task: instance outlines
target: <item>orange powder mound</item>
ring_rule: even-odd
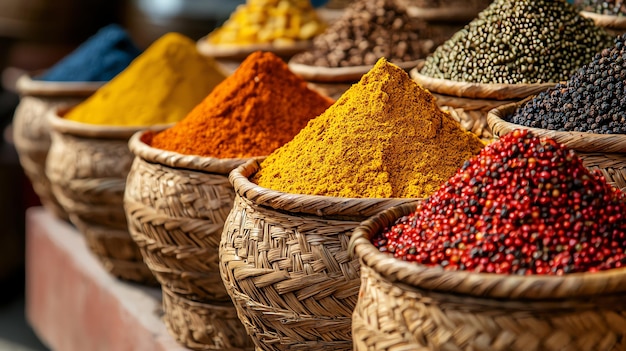
[[[234,73],[223,81],[199,104],[182,120],[173,126],[145,140],[150,141],[153,147],[178,153],[220,158],[243,158],[267,155],[290,140],[307,125],[308,121],[324,112],[334,101],[309,88],[306,81],[292,73],[285,62],[273,53],[259,51],[248,56]]]

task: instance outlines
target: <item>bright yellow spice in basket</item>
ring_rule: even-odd
[[[252,181],[263,187],[289,193],[357,198],[425,198],[434,192],[460,168],[464,162],[478,153],[485,145],[475,134],[462,130],[459,124],[445,112],[439,109],[432,94],[412,80],[405,71],[381,58],[372,69],[347,91],[326,111],[314,119],[289,142],[269,155],[261,164],[261,168]]]
[[[218,85],[226,77],[217,67],[213,59],[205,57],[198,53],[195,42],[186,36],[172,32],[162,36],[151,45],[126,68],[86,100],[73,108],[65,115],[65,119],[92,124],[126,126],[145,126],[174,123],[180,120]]]
[[[273,44],[277,46],[287,46],[297,41],[309,40],[325,30],[326,24],[320,19],[309,0],[248,0],[245,4],[238,6],[227,21],[208,35],[208,40],[211,44],[230,45]]]

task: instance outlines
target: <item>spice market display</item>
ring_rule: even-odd
[[[122,26],[114,24],[104,27],[51,68],[31,76],[33,82],[101,83],[91,92],[54,111],[50,156],[29,178],[50,177],[37,191],[40,197],[58,198],[59,217],[70,222],[108,273],[119,279],[152,286],[169,273],[155,266],[172,263],[171,286],[161,282],[162,321],[182,346],[200,350],[219,343],[219,329],[206,320],[234,323],[244,351],[254,342],[258,350],[282,350],[291,347],[358,349],[351,308],[361,299],[381,303],[381,318],[368,320],[390,335],[403,328],[384,313],[401,311],[406,322],[430,332],[423,340],[444,345],[455,337],[472,350],[518,342],[504,332],[486,341],[463,324],[475,317],[486,330],[496,324],[524,324],[524,313],[533,314],[527,323],[550,323],[589,311],[574,305],[598,300],[593,290],[614,286],[614,279],[603,285],[604,273],[621,275],[626,263],[626,186],[625,161],[618,150],[579,150],[558,138],[538,133],[571,134],[569,142],[583,144],[585,136],[608,138],[621,147],[626,125],[626,34],[618,35],[583,12],[626,19],[626,1],[494,0],[448,39],[433,38],[434,25],[407,12],[407,3],[422,8],[481,6],[485,0],[353,0],[332,23],[325,23],[309,0],[246,0],[219,26],[198,40],[170,31],[141,51]],[[416,210],[375,229],[377,234],[365,241],[380,259],[391,280],[375,288],[398,292],[393,298],[432,302],[430,308],[387,308],[377,290],[364,289],[363,257],[351,256],[350,230],[375,210],[356,202],[372,200],[403,203],[383,210],[384,221],[407,202]],[[132,217],[125,214],[122,199],[133,157],[127,144],[131,130],[151,154],[142,171],[154,184],[135,182],[138,206]],[[201,277],[209,266],[209,248],[222,296],[214,300],[175,289]],[[612,307],[610,301],[602,305],[618,339],[595,343],[603,351],[626,348],[625,313],[621,306]],[[532,292],[534,281],[549,286],[557,279],[555,296],[566,296],[574,307],[558,316],[546,316],[559,301]],[[518,128],[506,135],[486,126],[488,115],[504,106],[517,108],[497,123]],[[423,268],[425,275],[409,279],[428,288],[400,293],[405,266]],[[51,144],[47,130],[14,123],[16,134],[30,133]],[[254,188],[231,189],[243,164],[256,167],[244,177]],[[201,302],[227,308],[228,318],[203,312]],[[156,227],[139,247],[127,231],[127,223],[136,233]],[[150,267],[141,248],[171,260]],[[593,285],[580,296],[570,280],[570,276]],[[441,306],[455,331],[446,336],[443,327],[429,327],[444,320]],[[197,260],[197,270],[175,267],[190,256]],[[515,313],[497,315],[499,303],[510,303]],[[468,287],[478,294],[445,299]],[[452,275],[460,276],[460,284],[449,289]],[[225,218],[201,218],[212,210]],[[489,285],[496,279],[510,280],[501,286]],[[560,334],[545,342],[561,343]],[[224,62],[238,66],[227,73]],[[224,192],[200,190],[220,186]],[[524,294],[513,292],[518,281]],[[328,93],[342,85],[340,95]],[[176,323],[193,327],[177,330]]]
[[[255,52],[248,56],[234,73],[217,86],[213,91],[182,120],[175,125],[153,136],[146,134],[145,141],[153,147],[178,153],[220,158],[242,158],[267,155],[290,140],[306,125],[309,120],[325,111],[334,101],[308,88],[306,82],[291,72],[284,61],[270,52]]]
[[[329,109],[314,119],[288,143],[275,151],[262,162],[260,170],[252,181],[263,187],[288,193],[354,198],[367,197],[377,198],[392,197],[425,197],[436,190],[466,160],[477,153],[484,145],[476,135],[462,130],[459,124],[438,108],[432,95],[413,81],[405,71],[382,57],[372,69],[347,91]]]
[[[603,29],[594,25],[592,20],[582,17],[574,6],[563,0],[549,1],[522,0],[516,1],[496,0],[484,10],[468,25],[439,47],[427,58],[420,73],[427,76],[455,81],[478,83],[516,84],[537,83],[555,83],[566,80],[579,68],[590,61],[596,53],[611,45],[612,37]]]
[[[622,267],[626,262],[625,248],[626,238],[626,197],[621,191],[607,184],[603,176],[588,171],[574,152],[548,138],[537,138],[527,131],[516,130],[487,146],[475,157],[465,163],[462,168],[425,202],[419,204],[415,212],[398,220],[393,226],[372,242],[382,251],[392,253],[396,258],[428,265],[439,265],[448,270],[465,270],[475,272],[528,275],[533,274],[561,275],[578,272],[592,272]]]

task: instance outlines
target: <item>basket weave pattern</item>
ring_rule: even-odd
[[[368,240],[396,219],[413,211],[415,206],[402,206],[385,211],[365,222],[356,229],[350,244],[360,259],[362,284],[358,302],[353,315],[353,336],[356,350],[483,350],[488,351],[521,350],[626,350],[626,296],[625,292],[626,268],[598,273],[573,274],[567,277],[533,276],[524,277],[464,272],[447,272],[438,267],[429,268],[418,264],[401,261],[379,251]]]
[[[516,129],[527,129],[537,136],[544,137],[549,137],[575,151],[586,167],[592,171],[600,170],[608,182],[620,189],[626,190],[626,136],[617,134],[600,134],[577,132],[564,132],[535,128],[531,128],[511,123],[506,121],[517,109],[532,98],[532,96],[520,102],[505,105],[491,111],[488,116],[488,124],[496,136],[502,136]]]
[[[27,95],[21,97],[12,119],[13,131],[13,137],[21,166],[31,183],[43,206],[59,218],[67,220],[68,216],[53,194],[51,189],[50,182],[45,173],[45,164],[51,142],[50,135],[50,127],[45,116],[50,111],[59,107],[70,106],[80,102],[82,98],[34,96]]]
[[[361,297],[355,310],[353,321],[353,332],[356,350],[391,350],[400,349],[514,351],[539,350],[626,350],[625,328],[626,324],[626,307],[623,296],[598,297],[592,300],[585,299],[557,301],[517,302],[459,297],[452,294],[438,294],[423,290],[396,286],[365,265],[360,273],[363,279]]]
[[[178,295],[193,300],[229,301],[228,296],[219,275],[218,258],[219,241],[224,222],[232,206],[234,194],[227,177],[223,175],[204,174],[187,170],[182,170],[147,162],[140,158],[136,158],[129,173],[124,201],[129,224],[129,229],[133,239],[138,245],[148,266],[154,273],[162,286],[166,286]]]
[[[168,288],[162,286],[163,294],[163,305],[168,317],[163,319],[167,329],[189,348],[196,350],[218,350],[229,351],[254,350],[252,342],[245,333],[241,324],[231,303],[210,305],[185,299],[179,295],[171,292]]]
[[[483,139],[493,139],[493,134],[488,125],[487,120],[488,112],[494,108],[511,102],[510,101],[471,99],[447,96],[439,94],[431,93],[435,96],[437,104],[442,110],[448,112],[453,119],[460,123],[461,128],[465,130],[473,133]]]
[[[358,296],[360,281],[358,260],[349,258],[347,249],[352,231],[360,222],[372,213],[397,203],[416,201],[409,199],[345,199],[282,193],[259,187],[249,181],[248,177],[258,170],[259,164],[254,160],[236,169],[229,175],[236,192],[235,202],[225,224],[220,246],[220,271],[225,285],[238,311],[239,316],[259,350],[352,350],[351,318]]]
[[[46,165],[46,173],[51,181],[53,193],[68,214],[71,221],[85,236],[90,249],[101,261],[106,269],[113,275],[122,279],[151,284],[155,284],[156,280],[144,263],[140,251],[128,232],[126,219],[123,206],[123,199],[126,177],[132,161],[132,155],[127,148],[127,139],[99,139],[63,133],[53,130],[51,134],[52,142]]]
[[[169,331],[180,343],[190,348],[200,350],[239,350],[252,349],[253,345],[238,317],[232,302],[226,291],[219,272],[219,244],[224,222],[232,206],[235,194],[228,179],[228,171],[245,161],[238,159],[225,160],[185,155],[152,148],[139,140],[143,132],[137,132],[130,140],[128,144],[135,157],[128,175],[124,197],[124,204],[131,236],[140,249],[146,263],[161,285],[164,293],[164,320]]]

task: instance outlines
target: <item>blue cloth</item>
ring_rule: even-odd
[[[84,82],[97,81],[109,81],[127,67],[141,52],[123,28],[116,24],[111,24],[102,28],[95,34],[41,75],[33,78],[37,80],[50,81],[80,81]]]

